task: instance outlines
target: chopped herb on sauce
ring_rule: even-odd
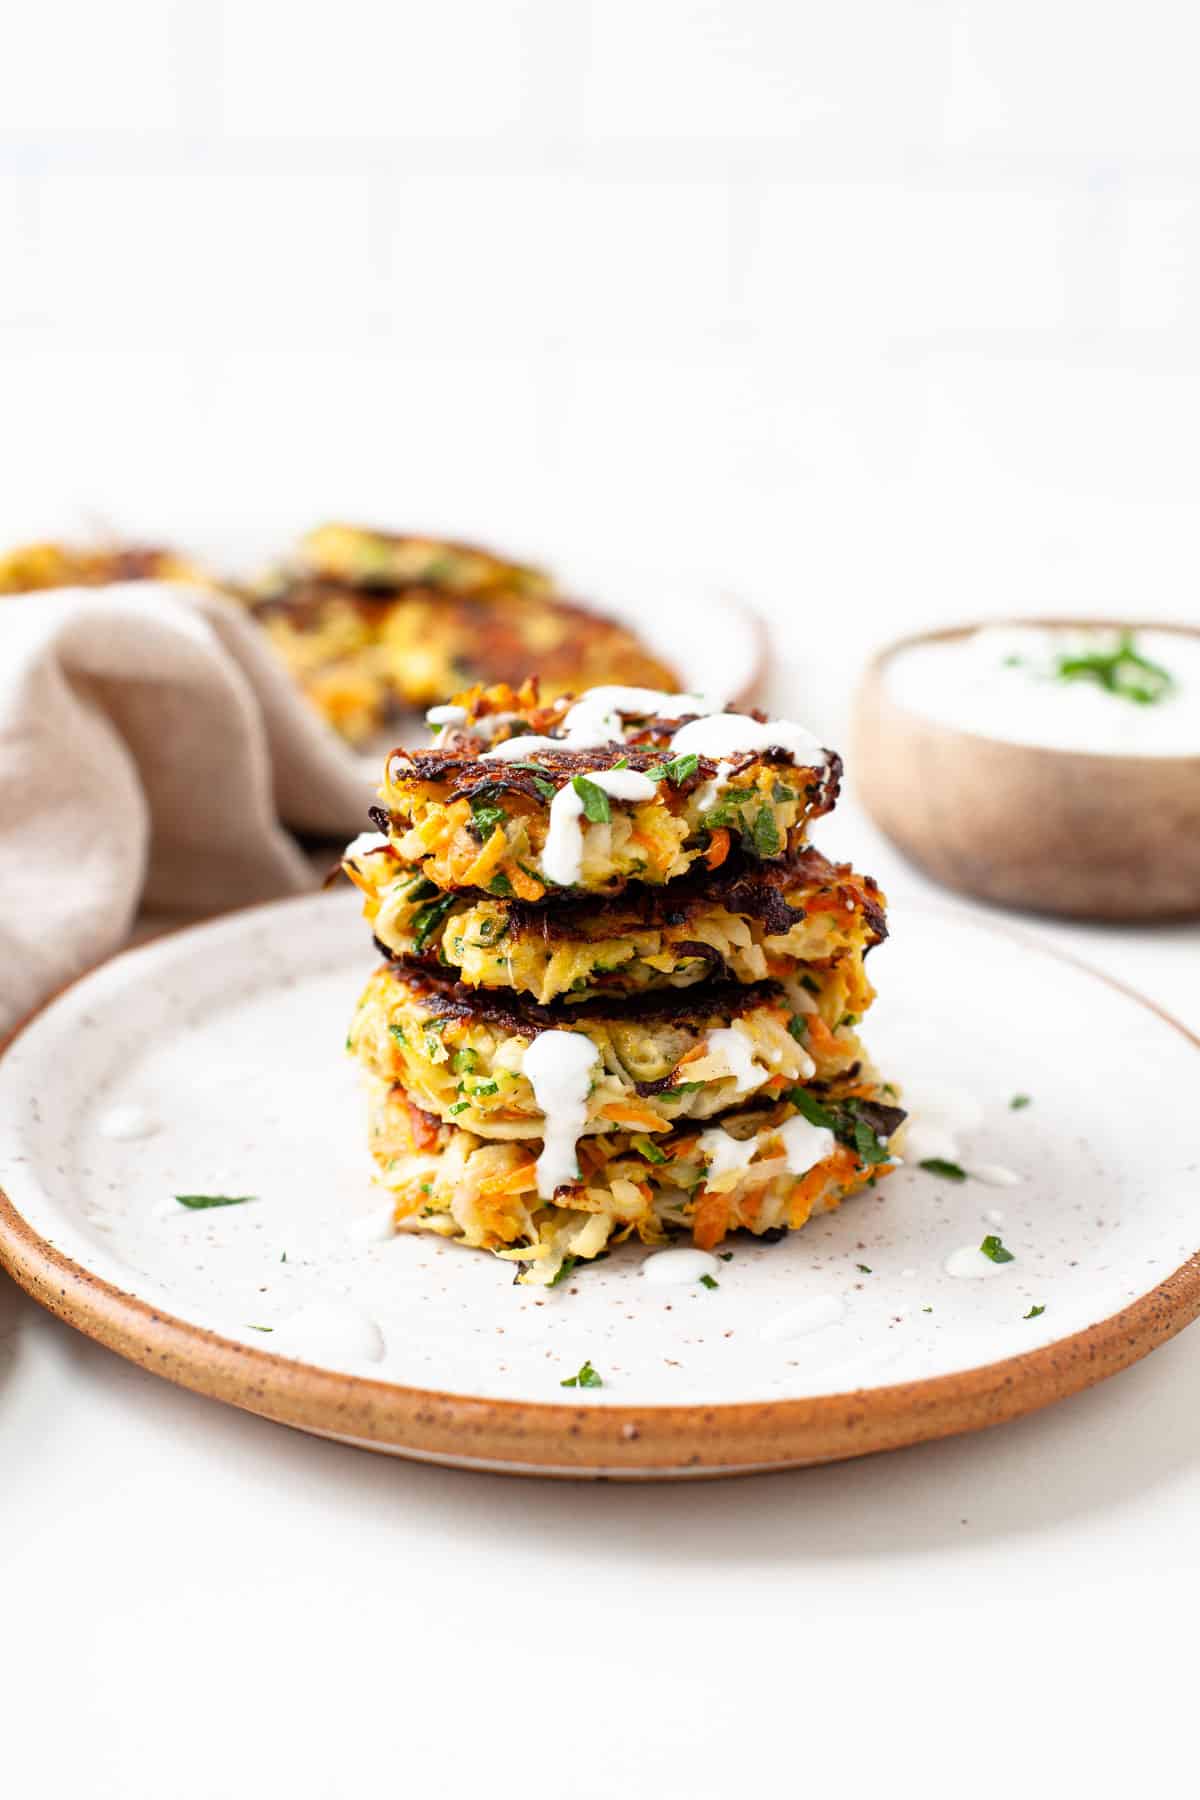
[[[577,775],[572,778],[572,787],[582,802],[585,818],[592,823],[608,823],[611,819],[611,810],[608,796],[601,787],[584,775]]]
[[[1174,690],[1176,683],[1167,670],[1141,655],[1137,650],[1133,633],[1127,630],[1120,633],[1117,650],[1108,653],[1096,651],[1077,655],[1058,655],[1054,672],[1061,682],[1084,680],[1093,682],[1109,693],[1140,705],[1157,703]]]
[[[967,1180],[967,1173],[957,1163],[941,1158],[930,1158],[921,1161],[919,1167],[926,1171],[946,1179],[961,1182]]]
[[[1001,1264],[1016,1260],[1013,1254],[1003,1244],[999,1236],[991,1233],[984,1237],[979,1247],[982,1254],[994,1263]]]

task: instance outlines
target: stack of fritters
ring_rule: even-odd
[[[704,715],[696,698],[634,689],[596,689],[582,702],[541,704],[530,685],[473,690],[433,715],[441,730],[433,749],[390,756],[372,833],[354,841],[344,856],[384,959],[361,997],[348,1040],[370,1083],[370,1144],[399,1227],[431,1230],[521,1263],[524,1280],[551,1284],[567,1264],[632,1235],[653,1246],[683,1236],[710,1250],[736,1228],[766,1235],[797,1227],[889,1170],[887,1142],[904,1117],[869,1062],[856,1030],[873,997],[863,959],[886,934],[883,899],[871,879],[829,862],[806,842],[809,823],[835,805],[841,763],[793,724],[734,714]]]

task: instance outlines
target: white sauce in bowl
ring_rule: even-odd
[[[1169,675],[1172,684],[1158,697],[1142,704],[1089,678],[1066,679],[1058,672],[1063,658],[1108,658],[1118,649],[1119,633],[1066,626],[1012,626],[986,626],[964,637],[914,645],[895,654],[886,665],[884,680],[888,697],[907,710],[953,729],[1007,742],[1093,755],[1200,756],[1200,635],[1131,627],[1134,651]]]

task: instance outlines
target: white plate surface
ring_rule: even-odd
[[[264,1350],[399,1383],[477,1397],[562,1401],[561,1380],[589,1358],[606,1385],[577,1393],[591,1404],[723,1403],[824,1394],[962,1371],[1049,1343],[1115,1313],[1162,1281],[1197,1249],[1196,1045],[1148,1007],[1072,964],[956,915],[897,911],[891,940],[871,961],[883,994],[868,1022],[878,1061],[903,1084],[953,1081],[983,1102],[986,1122],[963,1143],[966,1165],[1006,1164],[1024,1178],[1014,1189],[950,1183],[912,1168],[776,1246],[736,1238],[717,1287],[661,1288],[641,1278],[643,1252],[630,1246],[550,1293],[512,1286],[509,1268],[492,1258],[417,1235],[364,1243],[354,1222],[376,1214],[356,1074],[342,1048],[351,1007],[373,960],[352,896],[338,893],[251,910],[122,955],[71,989],[33,1023],[0,1064],[0,1184],[32,1229],[89,1271],[173,1315]],[[292,1314],[321,1298],[374,1320],[387,1348],[381,1363],[327,1354],[288,1328]],[[960,1281],[943,1272],[947,1255],[997,1230],[1016,1258],[992,1280]],[[156,1135],[133,1142],[105,1138],[98,1123],[116,1105],[138,1105],[162,1122]],[[802,1303],[832,1296],[843,1317],[801,1337],[780,1334],[780,1321]],[[175,1192],[254,1193],[255,1204],[193,1213],[173,1201]],[[1033,1096],[1028,1109],[1009,1110],[1016,1091]]]

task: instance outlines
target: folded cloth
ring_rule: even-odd
[[[146,582],[92,590],[44,592],[0,601],[0,1033],[74,974],[122,945],[141,906],[200,915],[309,889],[317,877],[285,826],[307,834],[340,836],[359,830],[373,785],[363,766],[303,701],[259,634],[233,602],[204,591]]]

